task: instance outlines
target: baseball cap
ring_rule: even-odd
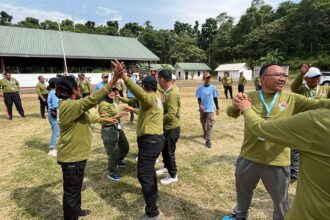
[[[109,74],[107,73],[103,73],[102,76],[102,78],[109,77]]]
[[[156,78],[149,75],[145,77],[144,77],[142,81],[142,83],[143,85],[156,90],[157,88],[157,82]]]
[[[176,80],[177,79],[175,74],[172,74],[172,80]]]
[[[310,68],[307,73],[306,73],[304,77],[312,78],[317,77],[322,75],[319,69],[315,67],[310,67]]]
[[[210,73],[208,72],[204,72],[203,75],[203,79],[211,77]]]

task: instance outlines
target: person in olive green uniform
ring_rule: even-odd
[[[303,95],[309,98],[317,99],[321,99],[330,98],[330,86],[323,86],[319,85],[320,81],[320,76],[322,75],[319,69],[314,67],[311,67],[307,64],[302,64],[300,69],[300,73],[295,80],[291,83],[291,91],[295,93]],[[297,181],[298,172],[299,156],[299,152],[295,149],[291,149],[291,160],[290,171],[291,169],[290,176],[291,182]],[[305,78],[306,84],[302,83]]]
[[[91,84],[89,80],[85,77],[85,74],[81,73],[79,73],[78,76],[78,85],[80,89],[81,93],[81,94],[83,98],[90,95],[92,93]]]
[[[232,85],[233,82],[232,77],[231,77],[229,72],[225,71],[224,73],[224,77],[223,77],[222,81],[224,88],[224,93],[226,97],[227,100],[228,98],[228,91],[229,91],[231,99],[233,98]]]
[[[45,78],[43,76],[39,76],[38,79],[39,81],[36,86],[36,90],[38,95],[38,99],[40,103],[40,110],[41,116],[44,120],[46,118],[45,115],[45,110],[47,109],[48,112],[48,106],[47,102],[48,94],[47,86],[45,84]]]
[[[261,80],[259,76],[257,76],[254,80],[254,84],[256,91],[258,91],[262,89],[262,87]]]
[[[146,76],[142,81],[142,88],[135,83],[124,73],[122,77],[127,87],[139,102],[139,109],[135,109],[129,106],[124,108],[128,111],[133,111],[138,114],[137,135],[138,149],[139,149],[138,153],[137,172],[138,179],[141,185],[146,205],[145,210],[146,214],[141,219],[148,220],[155,219],[160,219],[160,214],[156,203],[158,187],[157,186],[157,181],[156,172],[154,166],[157,159],[164,146],[163,125],[163,108],[160,96],[156,93],[157,87],[157,80],[151,76]]]
[[[161,183],[165,185],[168,184],[173,183],[178,181],[177,172],[176,161],[175,157],[176,143],[180,136],[180,110],[181,102],[178,89],[177,87],[173,85],[172,78],[172,73],[167,70],[161,70],[158,74],[158,80],[159,84],[163,91],[162,94],[162,99],[164,110],[164,120],[163,120],[165,143],[162,153],[164,165],[164,168],[156,171],[157,175],[168,173],[170,174],[165,178],[160,180]]]
[[[113,87],[108,95],[99,105],[98,110],[101,118],[113,118],[118,121],[115,123],[101,122],[102,127],[101,130],[101,137],[103,141],[106,152],[108,156],[108,169],[109,173],[107,177],[109,180],[120,181],[121,177],[118,170],[118,167],[124,167],[127,165],[123,160],[127,154],[129,150],[129,144],[125,134],[120,123],[120,118],[129,114],[126,112],[119,112],[119,104],[116,100],[116,94],[118,90],[116,87]]]
[[[240,72],[240,75],[238,85],[238,92],[240,93],[244,93],[245,83],[246,85],[247,81],[243,74],[243,72]]]
[[[289,168],[290,162],[290,146],[274,143],[262,137],[255,136],[252,131],[245,124],[244,131],[244,139],[242,145],[240,154],[237,160],[235,175],[236,181],[237,204],[233,211],[234,215],[226,219],[246,219],[248,215],[248,210],[251,203],[253,192],[261,178],[265,187],[272,199],[274,208],[273,217],[274,220],[283,219],[288,210],[288,190],[290,170]],[[260,71],[260,76],[262,80],[262,90],[246,93],[251,101],[253,110],[260,116],[269,121],[287,118],[294,114],[308,110],[319,108],[330,108],[330,100],[323,100],[319,101],[296,94],[284,92],[282,90],[287,80],[288,76],[280,66],[274,65],[266,65]],[[241,115],[239,108],[235,105],[236,99],[243,95],[239,93],[233,100],[233,104],[227,108],[227,114],[232,117],[236,118]]]
[[[116,87],[118,90],[119,95],[122,97],[124,97],[124,84],[122,80],[120,79],[118,82],[117,80]]]
[[[0,95],[4,97],[5,106],[7,111],[7,116],[9,120],[12,120],[13,115],[12,114],[12,107],[14,103],[15,105],[17,110],[23,119],[24,118],[25,118],[24,110],[22,106],[21,99],[19,93],[20,88],[19,83],[16,79],[11,77],[11,73],[7,72],[5,73],[4,74],[4,78],[0,80],[0,89],[2,90],[2,94],[1,92]]]
[[[286,220],[315,219],[329,219],[330,213],[330,149],[329,145],[330,129],[330,109],[324,109],[308,111],[291,117],[286,119],[269,121],[264,119],[253,110],[251,108],[251,104],[248,100],[244,99],[237,104],[237,105],[244,115],[246,127],[250,130],[255,137],[260,137],[278,144],[275,147],[294,145],[300,152],[300,158],[299,171],[296,192],[293,204],[285,217]]]
[[[80,90],[74,78],[70,76],[66,76],[60,77],[56,83],[56,96],[62,99],[59,104],[58,108],[59,112],[60,137],[57,146],[57,161],[61,166],[63,174],[63,187],[64,191],[63,196],[63,203],[64,219],[78,219],[79,216],[85,216],[90,214],[90,210],[81,210],[81,191],[86,163],[91,149],[92,139],[92,133],[90,124],[100,120],[93,120],[87,112],[103,100],[107,95],[119,77],[121,71],[116,68],[114,70],[115,74],[111,81],[101,89],[91,95],[83,99],[79,99],[80,95]],[[113,122],[112,118],[109,122]]]

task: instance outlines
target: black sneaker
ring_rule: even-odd
[[[207,148],[211,148],[211,141],[206,141],[205,145],[206,145]]]
[[[122,160],[118,162],[118,167],[121,168],[126,168],[127,165],[125,161],[123,160]]]
[[[90,215],[91,213],[91,211],[86,209],[87,210],[80,210],[79,215],[80,217],[84,217]]]
[[[46,117],[44,115],[40,117],[42,117],[42,119],[46,119]]]

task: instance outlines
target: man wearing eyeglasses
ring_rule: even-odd
[[[233,215],[224,217],[224,219],[247,219],[248,215],[248,210],[250,206],[254,190],[261,179],[267,191],[270,195],[272,199],[274,208],[273,215],[273,220],[282,220],[288,210],[288,191],[290,171],[290,146],[273,143],[261,137],[256,137],[246,125],[244,128],[244,139],[242,145],[240,154],[237,160],[235,173],[237,198],[237,204],[233,211]],[[330,108],[330,100],[319,100],[312,99],[296,94],[282,91],[287,81],[288,75],[280,66],[272,64],[261,68],[260,72],[260,76],[262,83],[262,89],[258,91],[248,92],[247,95],[251,101],[253,110],[261,117],[268,121],[270,121],[287,118],[294,114],[308,110],[319,108]],[[233,98],[233,104],[227,108],[227,114],[231,117],[238,118],[241,114],[239,108],[234,104],[243,97],[241,92]]]

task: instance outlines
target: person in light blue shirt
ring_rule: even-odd
[[[102,82],[97,83],[95,87],[94,92],[100,89],[105,85],[108,83],[109,74],[107,73],[103,73],[102,76]]]
[[[127,75],[134,83],[137,83],[137,79],[135,75],[133,74],[131,70],[128,70]],[[127,89],[126,94],[128,99],[131,99],[136,98],[134,96],[129,89]],[[138,103],[136,102],[134,103],[129,103],[128,105],[134,108],[138,108]],[[132,112],[130,112],[130,122],[134,121],[134,113]]]
[[[210,84],[211,75],[207,72],[204,72],[203,77],[204,84],[199,86],[196,92],[195,96],[197,97],[199,106],[200,115],[200,119],[202,126],[203,130],[204,138],[206,142],[205,145],[207,148],[211,148],[211,132],[214,122],[214,109],[216,106],[216,114],[219,115],[219,110],[218,99],[219,95],[216,86]]]
[[[57,80],[57,78],[52,78],[49,80],[49,84],[47,89],[50,90],[48,94],[47,102],[48,104],[48,120],[51,126],[51,128],[52,132],[49,146],[50,150],[48,154],[48,156],[55,157],[57,156],[57,152],[56,148],[57,142],[59,135],[59,127],[57,119],[57,109],[59,101],[59,100],[55,93],[55,87]]]

